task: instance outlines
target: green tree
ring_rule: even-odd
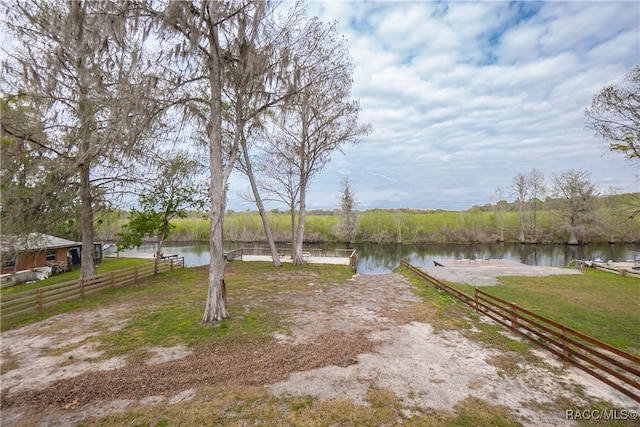
[[[129,222],[124,226],[125,230],[118,234],[118,250],[122,250],[140,246],[146,237],[153,237],[156,241],[156,259],[161,259],[163,244],[167,239],[172,228],[171,220],[175,218],[186,218],[188,210],[196,210],[203,209],[207,200],[207,186],[202,180],[204,167],[199,161],[197,157],[185,151],[179,151],[171,153],[164,153],[157,159],[158,171],[151,181],[152,185],[139,197],[140,210],[132,209]]]
[[[9,94],[18,94],[33,110],[39,122],[47,125],[42,128],[47,137],[38,140],[40,148],[53,160],[45,186],[50,187],[62,183],[72,183],[78,196],[82,234],[82,277],[95,276],[95,264],[93,256],[94,232],[94,209],[99,205],[96,198],[104,193],[106,184],[114,182],[112,171],[120,172],[122,164],[138,152],[139,142],[147,136],[145,130],[154,116],[146,112],[155,105],[149,97],[158,81],[156,73],[144,73],[151,66],[142,53],[145,32],[140,30],[141,21],[136,9],[129,2],[111,1],[32,1],[2,0],[3,14],[3,31],[14,36],[15,43],[10,43],[10,49],[4,49],[2,89]]]
[[[13,239],[18,239],[34,232],[53,234],[51,228],[68,216],[77,200],[77,187],[71,182],[59,173],[56,157],[47,149],[49,142],[44,131],[44,124],[39,121],[37,113],[18,97],[0,99],[0,110],[2,143],[0,148],[1,158],[0,184],[2,205],[0,212],[4,231],[10,230]]]
[[[565,228],[569,230],[570,236],[567,243],[571,245],[589,243],[590,239],[589,235],[593,228],[597,194],[595,189],[595,185],[590,181],[590,174],[584,171],[571,169],[564,171],[558,175],[553,176],[554,193],[564,201],[563,214],[565,221]]]

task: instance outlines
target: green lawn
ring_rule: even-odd
[[[480,288],[485,292],[517,304],[521,307],[569,327],[606,343],[633,354],[640,354],[640,279],[619,276],[609,273],[587,269],[580,275],[561,275],[538,277],[500,277],[501,286],[488,286]],[[473,287],[466,285],[452,284],[457,288],[473,295]]]

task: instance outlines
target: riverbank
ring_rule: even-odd
[[[356,212],[355,240],[359,243],[392,244],[438,244],[443,242],[465,244],[489,244],[497,242],[519,243],[520,218],[517,206],[506,204],[499,207],[487,205],[475,207],[465,211],[424,210],[416,209],[372,209]],[[640,192],[627,195],[616,203],[597,207],[593,217],[601,219],[601,223],[590,224],[591,229],[586,229],[584,240],[596,243],[608,243],[613,239],[617,242],[640,243],[640,216],[627,218],[640,204]],[[570,240],[570,234],[566,228],[566,212],[561,211],[562,202],[550,200],[539,205],[539,214],[535,225],[538,244],[563,244]],[[345,242],[345,236],[340,233],[342,217],[338,210],[328,211],[307,211],[305,218],[305,243]],[[227,211],[224,222],[224,237],[230,241],[256,243],[265,241],[263,224],[257,211],[238,212]],[[207,214],[192,212],[191,217],[172,220],[171,240],[185,242],[199,241],[205,243],[208,239],[210,226]],[[291,217],[289,213],[274,210],[267,213],[274,241],[284,244],[291,241]],[[103,220],[97,233],[103,241],[113,241],[127,221],[127,213],[115,212]],[[614,237],[601,231],[616,229]],[[620,215],[615,220],[611,218],[611,211]],[[534,229],[534,224],[526,224],[526,229]],[[528,234],[525,238],[527,245],[532,239]]]

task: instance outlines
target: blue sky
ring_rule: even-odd
[[[312,181],[307,200],[309,209],[332,209],[337,207],[341,179],[348,177],[358,201],[358,209],[385,208],[405,208],[462,210],[497,200],[496,189],[501,188],[506,196],[513,176],[536,168],[543,172],[548,184],[552,176],[570,168],[585,170],[602,193],[613,185],[623,191],[640,191],[639,166],[605,150],[607,145],[587,128],[583,111],[603,86],[619,81],[640,59],[640,2],[582,2],[578,1],[546,2],[311,1],[307,5],[308,13],[325,21],[337,21],[340,32],[346,36],[355,67],[352,98],[361,100],[361,121],[373,124],[373,134],[335,154],[323,172]],[[237,210],[256,209],[242,201],[237,194],[246,191],[248,184],[240,175],[231,178],[228,208]]]

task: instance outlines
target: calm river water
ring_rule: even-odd
[[[559,267],[566,266],[572,259],[597,259],[620,261],[631,260],[640,254],[640,244],[592,244],[585,246],[545,245],[522,245],[515,243],[476,245],[446,245],[442,244],[424,245],[404,245],[358,244],[354,245],[358,255],[357,272],[363,274],[387,273],[397,267],[401,258],[417,266],[433,266],[433,260],[452,259],[459,255],[467,258],[471,255],[475,255],[479,258],[488,255],[495,259],[500,258],[521,262],[530,265],[554,266]],[[207,244],[197,243],[170,243],[164,246],[164,254],[176,253],[185,257],[185,263],[188,267],[209,264],[209,249]],[[227,243],[224,249],[229,250],[243,247],[267,247],[267,244],[239,243]],[[320,248],[331,251],[336,248],[344,248],[344,245],[330,243],[321,245],[304,245],[310,248]],[[136,251],[154,253],[154,245],[146,244]],[[113,254],[115,249],[111,248],[105,252],[106,255]],[[287,247],[285,244],[277,247]]]

